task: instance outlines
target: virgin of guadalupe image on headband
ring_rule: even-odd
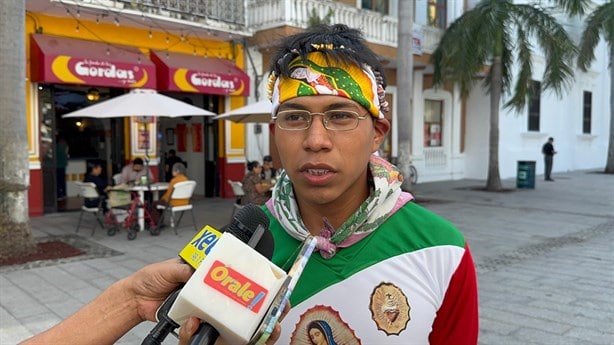
[[[308,84],[315,89],[314,94],[323,94],[338,95],[343,92],[345,98],[349,98],[342,90],[338,90],[333,87],[327,77],[319,73],[304,67],[299,67],[294,69],[291,73],[291,77],[295,79],[300,80]]]

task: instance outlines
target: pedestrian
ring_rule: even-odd
[[[473,260],[466,240],[454,225],[417,204],[412,195],[401,190],[403,177],[397,167],[374,154],[385,139],[391,125],[383,115],[390,110],[385,98],[385,77],[378,58],[367,46],[360,31],[338,24],[316,26],[281,41],[278,50],[273,55],[269,80],[269,96],[273,103],[271,131],[283,170],[265,207],[276,244],[272,260],[286,271],[291,266],[303,241],[311,236],[316,236],[317,246],[291,296],[292,308],[282,323],[281,344],[308,343],[306,328],[314,320],[326,320],[339,342],[350,344],[476,344],[478,333],[478,309],[477,280]]]
[[[172,173],[172,167],[173,167],[175,163],[182,163],[186,169],[187,167],[187,163],[182,159],[178,156],[177,157],[176,152],[174,149],[170,149],[172,150],[169,150],[165,160],[165,181],[170,182],[173,176]]]
[[[549,137],[547,142],[542,146],[542,154],[544,155],[545,171],[544,177],[546,181],[555,181],[551,177],[552,168],[553,164],[553,156],[558,152],[554,148],[553,144],[554,140],[554,137]]]

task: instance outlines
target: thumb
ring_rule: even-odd
[[[179,331],[179,345],[188,345],[192,337],[197,330],[200,322],[198,318],[194,317],[190,317],[181,327]]]

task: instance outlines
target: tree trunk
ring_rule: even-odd
[[[614,174],[614,64],[614,47],[611,47],[610,50],[610,119],[609,142],[606,163],[605,171],[603,172],[610,174]]]
[[[501,56],[497,56],[493,59],[492,70],[492,74],[490,98],[490,120],[489,143],[489,156],[488,173],[486,185],[486,190],[491,191],[498,191],[502,190],[502,187],[499,170],[499,161],[498,157],[499,143],[499,127],[500,105],[502,78]]]
[[[408,191],[412,189],[410,175],[411,153],[412,121],[412,115],[413,47],[413,37],[412,33],[413,21],[413,0],[405,0],[398,3],[399,14],[398,27],[397,66],[397,117],[398,123],[393,125],[397,127],[398,139],[398,158],[396,164],[404,177],[404,181],[402,185],[403,190]]]
[[[0,2],[0,69],[0,246],[0,258],[33,252],[36,247],[33,240],[29,223],[27,190],[29,181],[28,148],[25,97],[25,43],[23,30],[25,26],[25,0],[6,0]]]

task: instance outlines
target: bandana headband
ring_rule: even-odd
[[[322,53],[316,51],[308,54],[305,61],[298,56],[289,63],[290,77],[279,77],[272,73],[269,78],[269,94],[273,105],[272,112],[273,119],[280,104],[288,100],[296,97],[316,95],[332,95],[354,100],[368,110],[374,118],[384,118],[383,111],[387,111],[388,105],[385,100],[383,87],[380,80],[368,65],[359,66],[352,64],[328,61]]]

